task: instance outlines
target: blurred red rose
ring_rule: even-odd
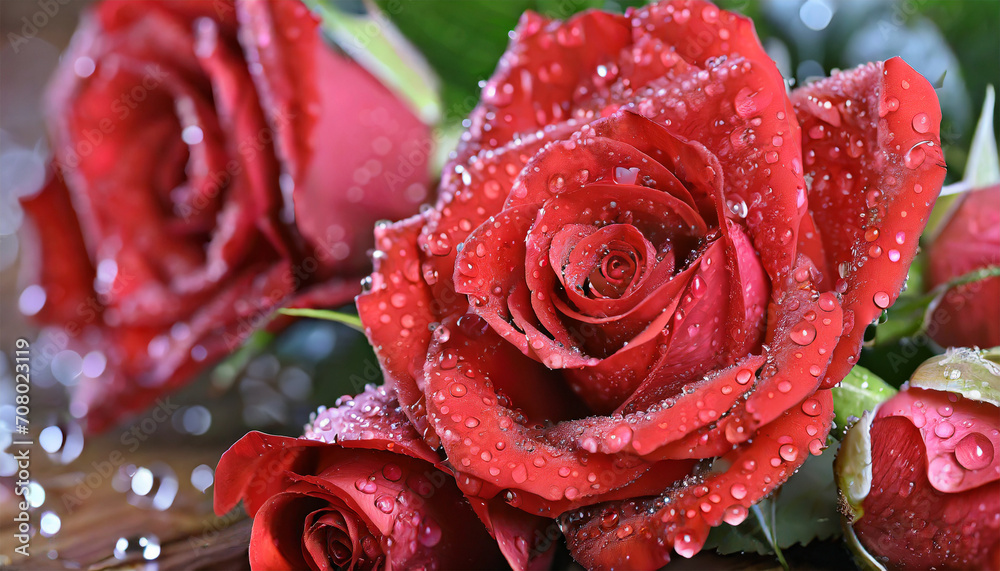
[[[523,17],[443,177],[436,206],[424,214],[376,229],[376,268],[358,310],[387,378],[409,418],[431,446],[441,445],[469,498],[504,502],[537,516],[540,529],[558,516],[574,557],[587,568],[657,568],[668,561],[672,550],[689,558],[701,548],[711,526],[743,520],[749,508],[823,448],[832,416],[830,392],[856,361],[865,327],[897,298],[945,173],[937,134],[941,111],[931,85],[899,59],[866,65],[786,94],[785,83],[746,19],[700,1],[672,1],[631,10],[622,16],[592,11],[560,23],[529,13]]]
[[[959,197],[942,229],[928,249],[927,288],[931,289],[974,270],[991,266],[1000,266],[1000,185],[968,192]],[[950,289],[945,293],[932,312],[928,328],[932,338],[943,346],[968,346],[991,347],[1000,345],[1000,277],[993,277]]]
[[[872,418],[869,413],[848,432],[835,463],[846,513],[863,548],[889,569],[914,570],[947,569],[1000,569],[1000,400],[1000,367],[996,350],[989,361],[966,349],[933,358],[917,370],[909,386],[877,408]]]
[[[413,430],[394,397],[383,388],[370,387],[355,398],[346,397],[337,408],[321,411],[300,439],[251,432],[233,446],[221,459],[216,474],[215,512],[222,516],[241,500],[254,520],[250,548],[251,567],[256,570],[401,569],[496,569],[504,566],[502,551],[513,552],[522,521],[530,517],[512,508],[492,523],[493,540],[438,458]],[[537,568],[547,568],[552,557],[538,553]]]
[[[87,13],[46,95],[55,173],[44,190],[24,203],[39,234],[36,287],[26,292],[41,322],[55,326],[71,349],[103,351],[108,366],[97,378],[83,377],[74,397],[74,413],[86,413],[88,429],[99,431],[191,378],[200,369],[233,350],[280,306],[334,306],[349,302],[359,290],[358,280],[369,271],[370,226],[380,218],[401,218],[413,213],[425,193],[428,129],[372,76],[325,44],[313,16],[300,1],[153,2],[104,1]]]

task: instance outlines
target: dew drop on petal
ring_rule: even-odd
[[[949,438],[955,433],[955,429],[954,425],[950,422],[946,420],[941,420],[934,428],[934,434],[940,438],[945,439]]]
[[[798,456],[798,451],[794,445],[790,444],[783,444],[779,449],[779,456],[786,461],[791,462],[795,460]]]
[[[806,400],[802,404],[802,410],[804,414],[814,417],[819,415],[822,411],[822,407],[818,400],[811,398]]]
[[[971,432],[961,439],[956,446],[955,453],[956,459],[960,465],[968,470],[978,470],[987,467],[992,463],[994,456],[994,448],[992,443],[989,438],[982,434],[977,432]]]
[[[800,321],[793,329],[789,335],[790,339],[797,344],[802,345],[808,345],[816,338],[817,332],[813,325],[805,321]]]
[[[928,465],[928,476],[932,484],[939,489],[949,490],[959,485],[964,478],[965,471],[946,455],[942,455],[934,458]]]
[[[753,377],[753,373],[747,369],[743,369],[737,373],[736,377],[736,381],[740,384],[745,386]]]
[[[888,308],[890,304],[890,298],[887,292],[879,291],[874,294],[873,299],[876,306],[882,309]]]
[[[730,525],[738,525],[746,519],[748,512],[746,508],[740,505],[734,505],[726,509],[723,516],[723,520]]]
[[[689,531],[681,531],[676,537],[674,541],[674,550],[680,555],[686,558],[690,558],[697,554],[701,547],[695,539],[693,533]]]
[[[737,500],[741,500],[746,496],[748,491],[745,485],[739,483],[735,483],[730,489],[732,497]]]

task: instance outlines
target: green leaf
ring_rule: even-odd
[[[929,359],[916,370],[909,381],[911,387],[959,393],[967,398],[1000,406],[1000,346],[985,351],[968,348],[950,348],[945,355]]]
[[[326,310],[302,308],[282,308],[277,311],[283,315],[321,319],[341,323],[359,331],[363,332],[364,328],[358,316],[354,315],[330,310]]]
[[[831,390],[834,399],[835,423],[840,431],[832,432],[835,436],[848,428],[852,418],[860,418],[865,411],[872,411],[880,403],[895,395],[897,391],[878,376],[863,367],[855,365],[841,383]]]
[[[736,526],[724,524],[712,530],[704,547],[716,549],[721,555],[742,552],[753,552],[763,555],[774,554],[786,569],[781,550],[797,544],[805,545],[814,540],[824,540],[839,536],[841,532],[836,502],[837,497],[832,465],[837,445],[829,446],[820,456],[810,456],[799,470],[777,491],[754,506],[750,511],[753,516]]]
[[[410,105],[415,114],[428,124],[436,124],[441,115],[438,81],[430,67],[417,50],[374,5],[369,5],[368,14],[353,14],[340,9],[336,0],[305,0],[311,9],[320,16],[324,33],[354,60]]]
[[[996,139],[993,129],[994,115],[995,94],[993,85],[988,85],[982,111],[973,137],[963,180],[971,188],[983,188],[1000,182],[1000,158],[998,154]]]

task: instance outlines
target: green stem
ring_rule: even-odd
[[[355,315],[328,310],[324,310],[304,308],[282,308],[277,311],[284,315],[296,317],[303,317],[326,320],[341,323],[361,332],[364,332],[364,327],[359,317]]]
[[[771,546],[782,568],[788,571],[789,567],[777,542],[776,533],[776,528],[772,528],[771,525],[776,520],[774,512],[775,504],[774,500],[764,500],[770,502],[771,514],[771,522],[770,524],[760,509],[759,504],[754,504],[751,509],[758,521],[766,540]]]

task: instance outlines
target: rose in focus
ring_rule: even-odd
[[[307,429],[304,437],[298,439],[251,432],[235,444],[221,459],[216,474],[215,512],[222,516],[242,499],[248,513],[254,518],[250,547],[250,561],[253,569],[279,570],[366,569],[495,569],[504,565],[502,554],[454,483],[454,477],[438,468],[439,459],[411,428],[393,396],[384,389],[371,387],[355,398],[345,397],[336,409],[322,410]]]
[[[79,380],[72,411],[98,431],[192,377],[200,369],[235,349],[281,305],[323,307],[348,303],[359,290],[358,280],[370,270],[368,229],[378,219],[412,215],[427,190],[425,162],[430,132],[413,114],[371,75],[324,43],[314,18],[300,2],[250,0],[238,2],[100,2],[87,13],[46,95],[55,172],[43,191],[24,202],[38,233],[35,282],[20,300],[43,323],[52,325],[54,341],[83,355],[93,350],[103,365]]]
[[[1000,266],[1000,185],[964,193],[957,200],[949,217],[928,250],[927,287],[932,289],[977,269]],[[931,312],[929,329],[935,341],[944,346],[969,346],[990,347],[1000,345],[1000,277],[991,277],[947,290]]]
[[[672,550],[688,558],[701,548],[711,526],[742,521],[754,503],[777,487],[825,443],[832,416],[830,391],[856,361],[865,326],[895,301],[945,173],[938,135],[940,109],[931,85],[899,59],[869,64],[786,93],[784,81],[756,37],[751,21],[704,2],[675,1],[630,10],[623,16],[591,11],[559,23],[528,12],[522,19],[443,175],[436,207],[408,220],[376,227],[376,269],[357,303],[368,337],[407,418],[431,447],[442,447],[464,493],[490,513],[512,506],[535,517],[537,533],[524,536],[523,561],[539,551],[534,542],[557,517],[574,557],[587,568],[657,568],[668,561]]]
[[[835,463],[844,512],[865,553],[861,554],[890,569],[920,570],[931,569],[1000,569],[1000,450],[1000,353],[995,349],[983,355],[971,349],[956,349],[943,356],[934,357],[921,366],[901,392],[865,415],[846,435]]]

